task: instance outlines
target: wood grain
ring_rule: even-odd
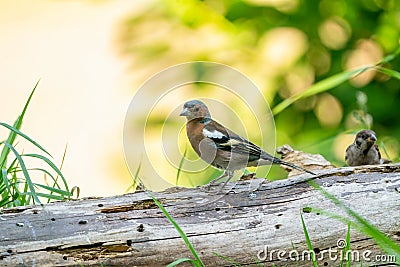
[[[206,266],[233,266],[228,259],[245,266],[273,266],[312,266],[311,262],[306,259],[295,262],[289,258],[296,255],[293,248],[301,255],[307,248],[299,212],[304,211],[303,216],[318,259],[318,266],[339,266],[341,257],[336,242],[346,237],[347,225],[325,215],[313,212],[307,214],[307,207],[345,216],[344,212],[306,182],[311,178],[398,243],[400,243],[400,164],[389,164],[380,166],[348,167],[322,171],[315,177],[305,174],[279,181],[270,182],[263,179],[247,180],[229,184],[222,194],[215,194],[219,189],[218,185],[210,187],[210,192],[200,188],[172,188],[164,192],[154,193],[187,235]],[[180,258],[194,258],[176,230],[145,191],[131,194],[102,198],[91,198],[74,201],[53,203],[41,206],[29,206],[3,210],[0,216],[0,266],[110,266],[164,266]],[[371,262],[363,260],[362,266],[385,263],[375,261],[374,256],[384,254],[371,239],[352,228],[351,233],[351,250],[361,253],[370,251]],[[329,259],[329,250],[340,259],[335,260]],[[354,260],[351,266],[359,266],[360,262]],[[186,263],[179,266],[190,266]]]

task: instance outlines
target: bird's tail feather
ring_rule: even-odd
[[[313,175],[317,175],[313,172],[298,166],[291,163],[286,162],[278,158],[268,155],[270,157],[268,157],[264,159],[272,161],[274,164],[278,164],[285,165],[294,169],[305,172],[309,173]],[[263,158],[264,158],[264,155],[260,156]]]

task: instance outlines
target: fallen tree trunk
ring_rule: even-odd
[[[311,208],[345,216],[344,212],[306,182],[311,176],[304,174],[289,179],[271,182],[259,179],[241,181],[231,185],[227,194],[217,194],[198,189],[173,188],[159,193],[154,193],[186,234],[206,266],[231,266],[233,261],[244,266],[258,263],[262,266],[311,266],[307,253],[309,254],[300,215],[301,210],[319,266],[339,266],[342,243],[346,236],[348,225],[319,213],[309,212]],[[0,216],[0,266],[100,266],[164,266],[180,258],[193,258],[180,235],[145,191],[132,194],[103,198],[91,198],[75,201],[53,203],[41,206],[29,206],[3,210]],[[312,179],[374,225],[396,242],[400,242],[400,164],[391,165],[330,169]],[[379,250],[373,239],[351,229],[351,248],[354,255],[351,266],[377,264],[384,264],[395,259]],[[215,186],[210,189],[217,192],[219,187]]]

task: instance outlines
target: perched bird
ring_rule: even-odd
[[[381,164],[390,162],[391,161],[382,158],[378,147],[376,143],[377,137],[375,132],[371,130],[363,130],[358,132],[353,143],[347,147],[345,157],[346,162],[349,166],[370,165]]]
[[[293,164],[284,161],[269,154],[256,145],[241,137],[232,131],[212,119],[209,111],[206,105],[202,102],[198,100],[192,100],[185,103],[180,115],[187,117],[186,129],[188,138],[195,152],[205,161],[213,166],[224,170],[224,174],[210,182],[213,183],[227,176],[229,176],[222,188],[233,177],[234,171],[247,167],[254,166],[276,164],[280,164],[315,175],[314,173]]]

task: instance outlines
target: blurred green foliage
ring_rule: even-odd
[[[136,79],[141,82],[163,68],[184,62],[198,60],[209,60],[233,66],[247,75],[259,86],[272,108],[288,97],[304,92],[309,86],[338,73],[378,62],[387,55],[394,53],[399,48],[400,28],[400,0],[365,0],[355,1],[333,0],[311,1],[299,0],[208,0],[204,1],[184,0],[180,1],[166,0],[156,2],[143,12],[136,13],[125,21],[119,36],[120,51],[129,59]],[[400,120],[400,91],[399,80],[372,70],[341,84],[329,91],[296,102],[276,116],[277,146],[289,142],[294,148],[324,155],[327,159],[339,165],[343,165],[345,147],[351,142],[353,137],[342,133],[352,134],[362,128],[372,127],[378,134],[378,144],[383,141],[389,157],[396,161],[399,156]],[[395,58],[383,66],[389,69],[400,70],[400,57]]]

